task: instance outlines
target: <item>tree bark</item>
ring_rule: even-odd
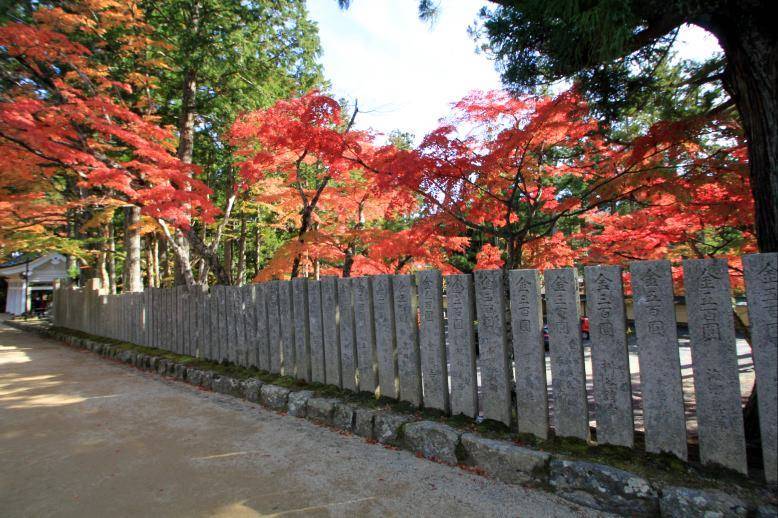
[[[759,252],[778,252],[778,34],[775,30],[773,17],[768,14],[767,2],[732,2],[729,9],[723,10],[710,18],[694,22],[716,35],[725,54],[727,63],[724,85],[738,107],[748,144],[750,175],[750,185],[755,203],[755,225]]]
[[[224,266],[228,279],[228,284],[233,285],[233,239],[226,239],[224,245]]]
[[[240,219],[240,234],[238,244],[238,260],[237,271],[235,277],[235,284],[242,287],[245,283],[246,259],[246,218],[244,214],[241,214]]]
[[[141,272],[141,243],[140,228],[141,214],[140,207],[134,206],[125,207],[125,230],[124,234],[125,240],[124,246],[126,255],[123,274],[123,288],[124,292],[138,292],[143,291],[143,284]]]
[[[117,292],[116,265],[115,228],[113,222],[108,222],[109,238],[108,272],[108,290],[110,294],[116,294]]]
[[[109,235],[108,224],[105,224],[100,227],[101,238],[100,251],[98,256],[97,269],[98,276],[101,282],[101,288],[106,289],[109,285],[108,269],[107,267],[109,252]]]

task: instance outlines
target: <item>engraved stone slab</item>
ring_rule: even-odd
[[[277,374],[282,372],[283,342],[282,332],[281,334],[279,307],[280,307],[279,296],[279,281],[272,281],[264,285],[265,289],[268,329],[269,353],[269,372]]]
[[[355,328],[359,390],[372,393],[376,391],[378,382],[375,338],[373,316],[371,283],[369,277],[360,277],[352,279]]]
[[[597,425],[597,442],[632,447],[634,442],[631,383],[626,332],[626,319],[622,281],[622,269],[617,266],[586,266],[585,273],[587,316],[589,317],[596,421]]]
[[[308,291],[309,328],[310,336],[310,347],[311,381],[319,383],[326,383],[325,364],[324,337],[322,307],[321,281],[309,280],[307,285]]]
[[[729,277],[726,260],[720,259],[683,261],[684,280],[689,318],[689,325],[699,433],[700,458],[703,463],[717,463],[743,473],[747,473],[744,427],[740,396],[740,389]]]
[[[281,374],[289,376],[296,377],[295,344],[295,332],[294,317],[292,301],[292,285],[291,281],[279,281],[278,286],[278,302],[282,347],[282,367]]]
[[[394,323],[394,312],[391,276],[386,275],[372,277],[373,305],[377,357],[378,365],[380,395],[396,399],[399,394],[399,383],[397,370],[398,366],[397,359],[395,330]]]
[[[417,320],[418,316],[417,299],[412,275],[394,275],[392,279],[394,302],[394,312],[398,361],[398,370],[400,390],[400,398],[418,407],[422,406],[422,381],[420,351]]]
[[[511,398],[511,376],[509,368],[506,326],[506,305],[502,270],[476,270],[474,274],[476,297],[476,304],[482,387],[481,400],[483,416],[510,425],[512,409]]]
[[[646,450],[653,453],[671,452],[683,460],[687,460],[687,441],[675,310],[671,268],[669,261],[642,261],[630,263],[631,282],[633,293],[633,305],[637,340],[644,420]]]
[[[256,366],[261,370],[271,372],[270,339],[267,303],[267,292],[270,285],[266,283],[254,285],[254,303],[256,327],[256,336],[255,340],[256,346]]]
[[[311,382],[310,332],[309,322],[307,278],[296,278],[292,280],[293,294],[294,334],[296,374],[296,378]]]
[[[258,340],[256,306],[257,289],[257,285],[250,284],[243,287],[243,301],[245,309],[245,315],[244,319],[245,327],[246,366],[251,366],[258,367]]]
[[[548,321],[553,393],[554,399],[554,422],[557,435],[579,438],[585,440],[589,440],[589,427],[584,359],[579,319],[579,307],[578,284],[576,272],[570,268],[545,270],[545,285]]]
[[[773,253],[747,255],[743,257],[747,294],[752,351],[755,368],[758,408],[765,475],[767,482],[775,485],[778,481],[778,407],[778,253]]]
[[[337,386],[341,386],[342,381],[341,376],[341,352],[340,348],[338,294],[336,281],[336,277],[325,277],[321,279],[322,301],[322,308],[323,330],[325,361],[325,373],[326,383]]]
[[[442,277],[439,271],[435,270],[417,272],[418,299],[420,319],[419,334],[424,406],[449,412],[449,400],[447,358],[445,346],[445,335],[443,318]]]
[[[453,415],[461,414],[475,418],[478,414],[476,358],[474,326],[475,315],[474,306],[475,297],[472,277],[468,275],[446,275],[448,349],[450,364],[449,369],[451,389],[450,399],[451,411]]]
[[[520,433],[530,433],[542,439],[547,439],[549,426],[548,411],[548,399],[543,328],[542,303],[539,274],[537,270],[523,270],[509,271],[509,282],[512,337],[515,367],[518,428]]]
[[[338,278],[336,282],[338,291],[339,319],[339,328],[341,359],[341,386],[345,389],[356,391],[358,387],[357,382],[357,359],[355,325],[354,317],[352,283],[354,279],[348,278]]]

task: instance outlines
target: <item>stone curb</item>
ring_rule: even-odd
[[[757,505],[719,491],[670,486],[661,487],[636,474],[606,465],[584,461],[555,458],[552,454],[519,446],[511,442],[486,438],[474,433],[464,433],[441,422],[419,420],[408,415],[361,407],[338,399],[315,397],[311,390],[293,390],[254,379],[239,380],[210,371],[192,368],[163,358],[127,350],[108,344],[18,322],[6,321],[9,326],[63,342],[136,367],[223,394],[248,400],[271,409],[345,431],[382,444],[406,449],[422,457],[448,464],[470,466],[475,471],[510,484],[532,483],[544,486],[562,498],[593,509],[630,516],[718,516],[722,517],[759,516],[777,516],[778,508],[770,503]]]

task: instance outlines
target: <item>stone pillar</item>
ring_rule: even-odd
[[[617,266],[586,266],[585,274],[587,314],[590,324],[591,354],[592,360],[597,438],[598,444],[613,444],[632,448],[634,444],[634,429],[631,384],[626,332],[626,320],[622,281],[622,269]]]
[[[778,481],[778,315],[778,253],[773,253],[747,255],[743,257],[743,262],[747,292],[752,351],[755,369],[758,409],[765,476],[768,483],[775,485]]]
[[[279,310],[281,337],[283,346],[282,355],[282,374],[288,376],[297,377],[296,363],[294,313],[292,301],[292,285],[291,281],[279,281],[278,287],[279,299]]]
[[[397,399],[399,395],[399,383],[397,371],[397,362],[396,341],[394,321],[394,312],[391,276],[386,275],[372,277],[373,307],[380,394],[386,397]]]
[[[373,318],[371,285],[369,277],[359,277],[352,280],[352,285],[354,293],[354,310],[359,390],[366,392],[375,393],[378,385],[377,366],[374,326]]]
[[[571,268],[545,270],[545,283],[549,333],[553,393],[554,399],[554,421],[557,435],[590,440],[585,369],[580,327],[578,284],[576,272]]]
[[[221,362],[229,359],[229,338],[227,326],[228,316],[227,305],[228,301],[227,286],[219,285],[214,287],[217,295],[216,300],[218,315],[218,357],[216,361]]]
[[[256,346],[256,367],[261,370],[271,372],[270,351],[270,346],[267,301],[267,295],[268,283],[263,283],[254,285],[254,301],[256,328],[257,335],[255,340]]]
[[[353,279],[349,278],[337,278],[339,314],[339,329],[341,360],[341,374],[342,388],[354,391],[358,390],[357,377],[357,356],[356,341],[354,308],[353,307]]]
[[[449,371],[451,382],[450,406],[452,415],[461,414],[475,418],[478,414],[476,356],[474,326],[474,291],[472,277],[468,275],[446,275],[446,283],[448,335],[450,366]]]
[[[435,270],[417,272],[417,281],[420,317],[419,333],[424,405],[429,408],[438,409],[446,413],[450,412],[449,401],[448,376],[442,301],[442,277],[439,271]]]
[[[548,437],[549,422],[548,417],[548,398],[541,294],[538,270],[510,270],[509,277],[512,338],[515,364],[518,433],[530,433],[544,440]]]
[[[326,383],[340,387],[342,385],[341,370],[341,357],[340,336],[338,323],[339,319],[338,296],[336,277],[328,276],[321,279],[322,299],[322,310],[325,365],[325,375]]]
[[[418,407],[422,407],[422,383],[420,351],[417,320],[418,316],[417,299],[413,282],[413,275],[394,275],[392,279],[394,302],[394,312],[397,348],[400,399]]]
[[[511,421],[511,376],[508,358],[506,326],[506,307],[503,274],[503,270],[478,270],[474,272],[475,282],[477,319],[478,323],[478,339],[480,358],[482,394],[481,401],[483,416],[509,425]]]
[[[265,289],[268,327],[269,353],[269,370],[271,373],[278,374],[282,372],[283,341],[280,324],[281,320],[279,310],[280,306],[279,295],[279,281],[272,281],[264,285]]]
[[[308,291],[308,309],[310,341],[310,358],[311,380],[318,383],[326,383],[325,364],[324,337],[322,310],[322,304],[321,281],[310,280],[307,285]]]
[[[716,463],[747,475],[746,453],[743,417],[740,396],[740,388],[729,277],[726,259],[705,259],[701,260],[687,260],[683,261],[684,283],[689,319],[689,325],[701,461],[705,464]]]
[[[294,329],[296,374],[297,378],[307,381],[311,381],[310,333],[309,320],[309,305],[307,285],[309,279],[305,278],[296,278],[292,280],[293,298]]]

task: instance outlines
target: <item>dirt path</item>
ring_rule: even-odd
[[[390,450],[313,425],[304,420],[269,412],[258,406],[156,377],[11,328],[0,323],[0,512],[1,516],[256,516],[265,515],[348,516],[596,516],[545,492],[506,485],[417,458],[408,452]]]

